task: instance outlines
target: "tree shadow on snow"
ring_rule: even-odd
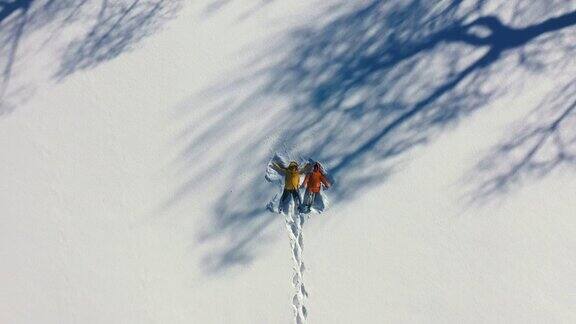
[[[493,148],[489,154],[479,162],[476,171],[480,175],[480,182],[473,194],[473,201],[484,203],[496,195],[509,192],[530,180],[541,178],[564,166],[572,167],[576,166],[576,80],[572,80],[567,84],[560,87],[551,93],[517,125],[515,130],[511,132],[507,138]]]
[[[372,1],[361,7],[352,4],[337,6],[284,35],[276,42],[267,42],[268,51],[236,79],[208,90],[203,95],[214,103],[211,117],[203,125],[191,124],[183,138],[189,138],[181,159],[193,162],[211,144],[230,141],[225,155],[214,155],[205,162],[212,168],[234,165],[234,161],[244,161],[227,175],[234,187],[217,200],[210,229],[201,234],[200,243],[209,240],[224,240],[223,248],[206,255],[206,271],[213,272],[252,260],[266,235],[266,230],[277,216],[264,211],[266,203],[272,196],[272,186],[264,181],[263,172],[273,152],[297,150],[299,156],[315,158],[323,162],[337,183],[328,194],[335,203],[351,199],[370,186],[384,182],[403,161],[412,149],[433,140],[436,135],[456,125],[459,121],[493,102],[507,90],[501,84],[522,84],[516,76],[521,69],[530,69],[537,73],[568,63],[574,53],[572,43],[565,44],[576,23],[576,11],[566,1],[549,1],[531,5],[516,1],[441,1],[408,1]],[[515,164],[506,153],[515,146],[542,146],[544,142],[566,148],[566,141],[556,141],[554,133],[574,108],[573,86],[565,94],[545,104],[550,111],[539,111],[551,118],[537,120],[548,124],[526,129],[513,145],[505,144],[495,152],[500,160]],[[542,164],[527,162],[533,157],[529,154],[506,174],[485,173],[486,182],[478,192],[515,180],[518,167],[528,172],[535,168],[550,169],[555,163]],[[193,181],[185,182],[168,204],[175,203],[203,181],[210,181],[205,168],[194,164]],[[250,120],[245,116],[272,117],[249,136],[237,134]],[[572,162],[572,155],[560,154],[555,159]],[[274,108],[287,101],[289,109]],[[263,146],[272,146],[272,151],[259,150]],[[548,59],[555,52],[555,61]],[[196,181],[201,173],[204,180]]]
[[[29,94],[25,91],[28,86],[27,81],[16,78],[23,72],[28,72],[25,66],[19,66],[18,62],[21,57],[33,55],[35,60],[46,62],[54,58],[48,54],[48,49],[58,52],[57,62],[49,62],[54,68],[53,77],[60,80],[77,71],[92,68],[101,63],[110,60],[131,49],[143,38],[153,33],[168,19],[172,18],[180,6],[180,0],[0,0],[0,67],[1,71],[0,82],[0,115],[13,111]],[[72,36],[69,40],[65,40],[63,45],[56,41],[61,35]],[[43,38],[36,38],[40,31],[51,31]],[[30,43],[25,52],[22,47],[29,39]],[[56,44],[64,48],[50,48]]]

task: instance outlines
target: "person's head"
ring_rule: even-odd
[[[289,169],[294,171],[298,169],[298,163],[294,161],[293,161],[289,163],[288,169]]]
[[[315,162],[317,163],[314,163],[313,167],[313,171],[320,171],[320,167],[319,163]]]

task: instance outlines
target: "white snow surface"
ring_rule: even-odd
[[[321,214],[312,214],[303,227],[308,323],[576,323],[576,179],[574,175],[576,76],[574,2],[541,0],[538,5],[514,0],[420,2],[416,1],[288,1],[209,0],[175,2],[172,13],[138,38],[131,29],[125,39],[111,32],[126,23],[134,30],[148,25],[124,17],[80,52],[71,51],[79,35],[99,35],[93,17],[147,3],[154,9],[158,1],[110,1],[119,7],[102,10],[107,1],[76,1],[87,15],[61,25],[68,13],[54,20],[30,18],[13,52],[18,12],[2,20],[0,57],[4,76],[0,119],[0,323],[292,323],[293,259],[284,217],[266,211],[266,205],[279,188],[265,180],[266,164],[277,151],[297,158],[322,160],[336,181],[328,193],[332,208]],[[477,18],[494,17],[509,29],[500,29]],[[125,48],[114,44],[114,37],[134,42]],[[109,46],[110,52],[97,60],[98,46]],[[498,38],[502,31],[507,40],[525,38],[516,45]],[[30,5],[36,10],[47,1],[37,0]],[[474,45],[473,36],[488,42]],[[6,70],[9,56],[15,63]]]

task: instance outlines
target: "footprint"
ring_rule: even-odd
[[[300,305],[300,301],[296,295],[294,296],[293,297],[292,305],[298,309]]]
[[[301,285],[300,290],[301,293],[304,298],[308,298],[308,292],[306,290],[304,285]]]
[[[293,286],[297,287],[300,282],[300,275],[297,273],[296,272],[293,276],[292,281]]]

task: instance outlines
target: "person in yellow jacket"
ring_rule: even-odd
[[[300,175],[301,175],[298,164],[297,162],[292,161],[287,168],[277,163],[272,163],[272,167],[277,171],[284,174],[285,179],[284,184],[284,188],[279,204],[279,212],[282,213],[282,208],[286,200],[291,195],[293,199],[295,204],[295,210],[299,210],[301,205],[301,200],[299,192],[300,182]]]

